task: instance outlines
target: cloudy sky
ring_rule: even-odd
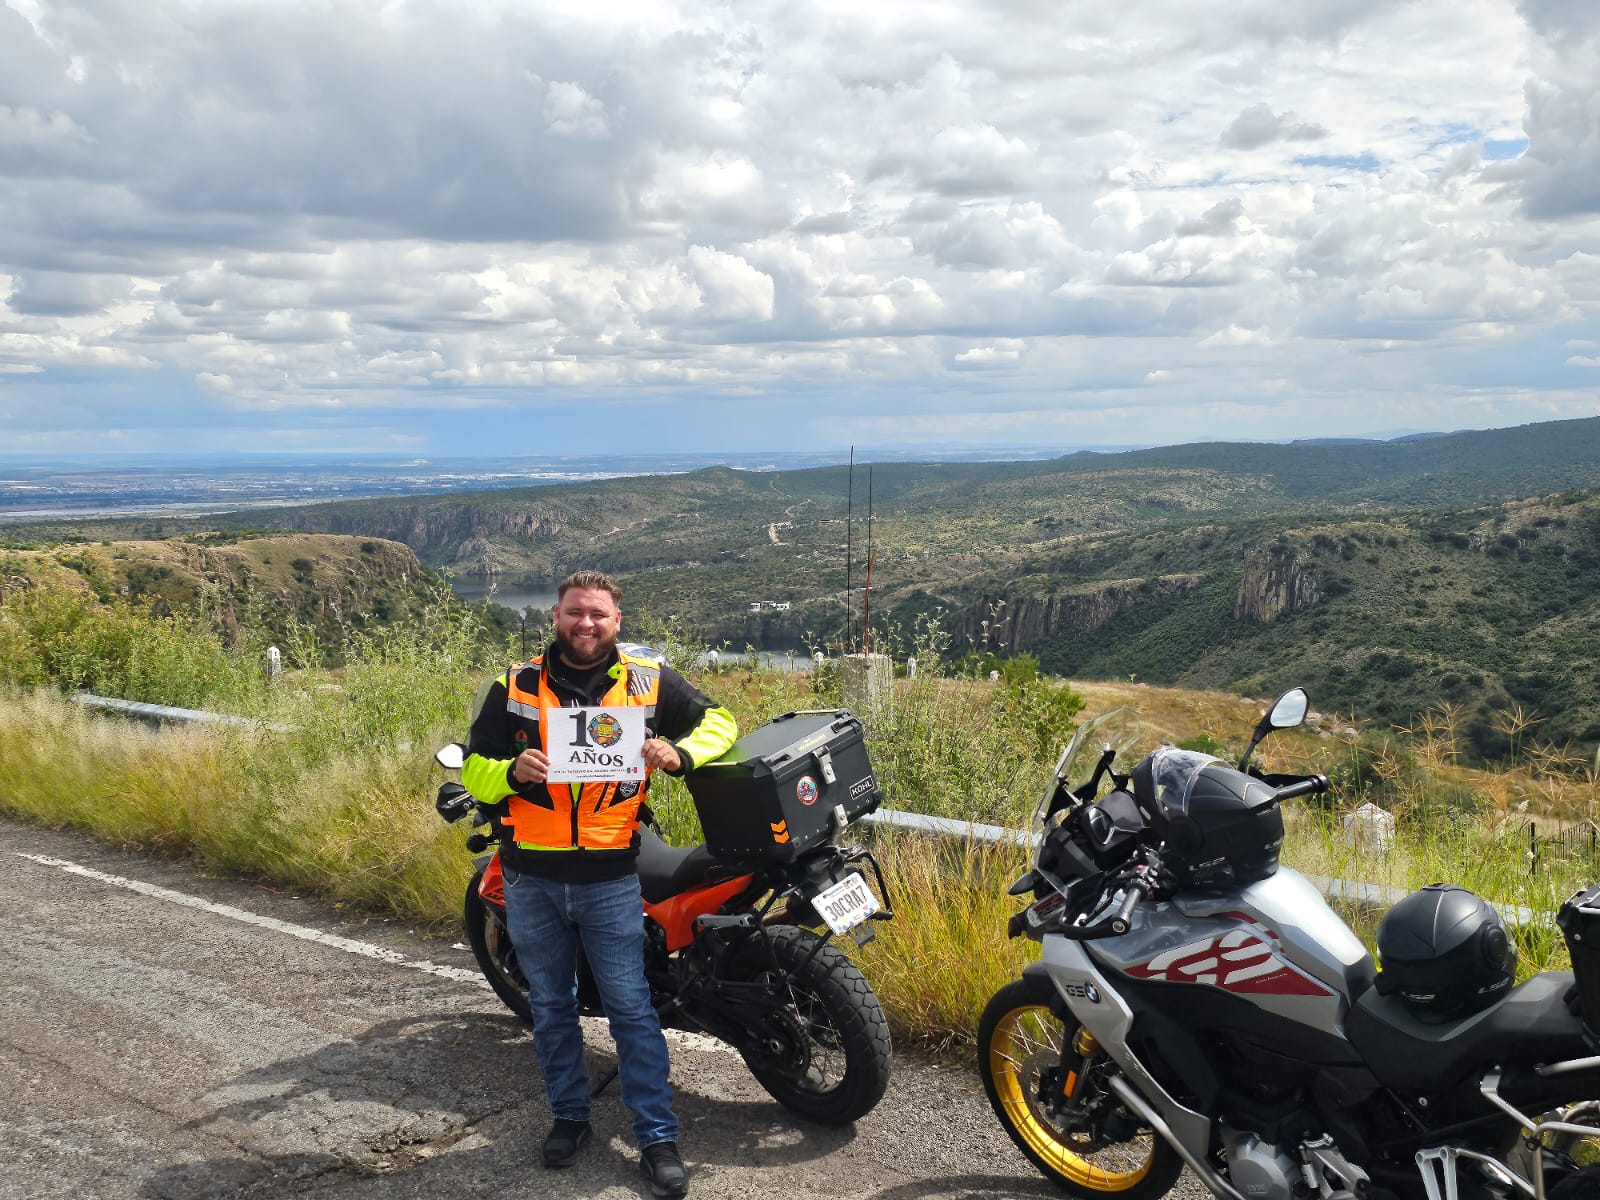
[[[1484,428],[1600,413],[1600,8],[1593,0],[1126,0],[919,0],[915,3],[493,0],[0,0],[0,452],[301,451],[534,454],[941,445],[1068,447]]]

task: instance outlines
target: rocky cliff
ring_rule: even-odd
[[[1101,627],[1122,612],[1139,604],[1186,594],[1200,585],[1206,577],[1198,574],[1174,574],[1141,579],[1099,581],[1070,591],[1045,595],[1013,594],[983,598],[952,613],[945,626],[957,647],[973,646],[1022,652],[1060,631],[1088,632]]]
[[[1282,615],[1307,610],[1322,601],[1326,593],[1325,572],[1318,567],[1324,548],[1314,545],[1287,545],[1279,543],[1251,555],[1246,561],[1234,609],[1234,618],[1242,621],[1269,622]]]
[[[424,562],[436,567],[447,567],[462,577],[492,578],[506,573],[525,573],[538,558],[537,546],[554,538],[570,524],[570,515],[560,506],[518,508],[501,505],[424,503],[415,505],[331,506],[286,514],[277,522],[290,529],[384,539],[409,545]]]

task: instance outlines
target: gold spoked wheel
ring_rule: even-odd
[[[985,1009],[979,1031],[980,1070],[990,1102],[1007,1133],[1042,1172],[1067,1191],[1084,1198],[1115,1196],[1128,1200],[1154,1200],[1172,1187],[1182,1166],[1175,1150],[1145,1128],[1129,1140],[1113,1141],[1087,1130],[1067,1130],[1051,1116],[1039,1098],[1042,1076],[1061,1067],[1063,1048],[1077,1031],[1076,1025],[1066,1025],[1052,1012],[1047,998],[1021,979],[1000,990]],[[1115,1067],[1102,1055],[1086,1065],[1076,1089],[1095,1089],[1087,1098],[1093,1103],[1103,1094],[1105,1074]]]

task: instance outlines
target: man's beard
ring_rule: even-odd
[[[616,635],[597,643],[594,651],[586,658],[581,656],[564,634],[557,632],[555,638],[557,648],[564,662],[573,668],[586,669],[598,665],[608,659],[617,644]]]

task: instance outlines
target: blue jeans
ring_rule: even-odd
[[[644,918],[638,875],[596,883],[562,883],[515,871],[503,864],[508,932],[530,989],[535,1045],[553,1118],[589,1121],[591,1106],[575,988],[576,954],[580,939],[595,979],[616,1047],[623,1100],[634,1115],[633,1134],[638,1148],[678,1139],[678,1123],[672,1107],[667,1047],[644,974]]]

